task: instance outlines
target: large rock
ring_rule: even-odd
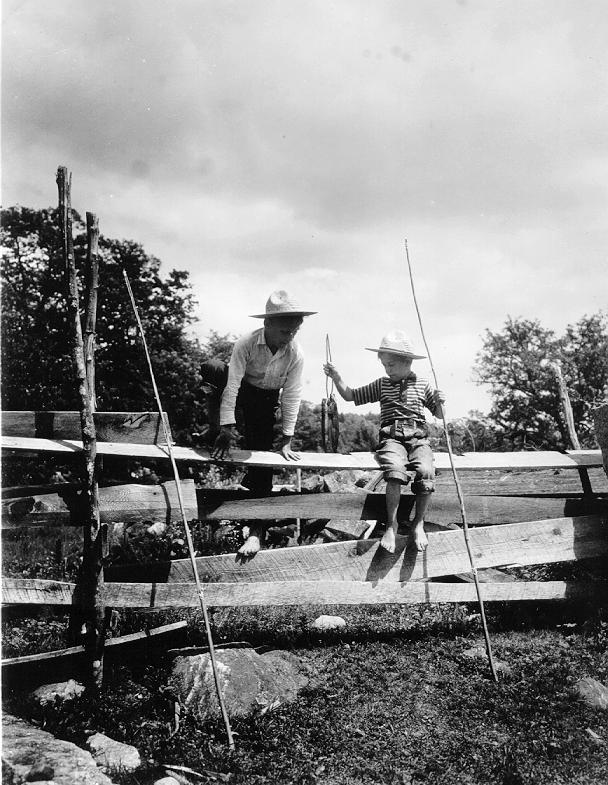
[[[326,491],[331,493],[342,492],[349,492],[356,491],[360,486],[358,482],[359,481],[368,479],[369,472],[361,470],[339,470],[324,475],[324,486]]]
[[[90,753],[69,742],[56,739],[49,733],[33,726],[11,715],[4,714],[2,718],[2,782],[6,785],[21,785],[26,782],[33,782],[32,777],[40,779],[42,774],[57,785],[113,785],[112,781],[98,769]]]
[[[312,622],[311,627],[312,628],[319,631],[324,631],[337,629],[346,627],[346,622],[341,616],[327,615],[321,615]]]
[[[591,707],[604,710],[608,709],[608,688],[598,681],[590,677],[584,677],[576,682],[574,686],[574,693],[576,697]]]
[[[306,672],[297,657],[285,651],[271,651],[260,655],[254,649],[225,649],[216,651],[215,656],[223,698],[229,716],[243,716],[256,711],[265,711],[296,699],[299,690],[308,683]],[[175,661],[169,683],[180,702],[203,720],[220,712],[210,658],[207,653],[186,657],[178,657]]]
[[[87,739],[87,746],[98,766],[107,774],[133,772],[141,766],[141,759],[138,751],[134,746],[117,741],[101,733],[95,733]]]

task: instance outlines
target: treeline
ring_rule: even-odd
[[[122,274],[126,269],[137,301],[154,365],[158,384],[178,444],[191,445],[206,430],[207,418],[199,377],[200,361],[211,356],[229,357],[234,336],[211,333],[203,343],[193,335],[195,301],[187,271],[171,270],[164,279],[160,274],[161,261],[147,254],[139,243],[101,237],[99,243],[100,267],[96,352],[97,409],[111,411],[155,410],[152,386]],[[487,414],[476,412],[448,424],[456,451],[480,451],[563,448],[569,445],[552,362],[559,363],[571,397],[574,418],[583,447],[594,447],[591,408],[606,400],[608,381],[608,315],[601,312],[583,317],[559,336],[535,320],[508,318],[501,332],[485,331],[473,373],[477,382],[488,386],[493,404]],[[0,237],[2,255],[1,282],[2,287],[1,382],[2,407],[6,410],[77,409],[79,404],[71,363],[57,215],[56,209],[35,210],[17,206],[2,211]],[[340,451],[372,450],[377,442],[378,415],[340,414]],[[321,450],[321,406],[302,402],[294,443],[298,450]],[[86,253],[86,229],[79,215],[73,211],[74,250],[78,271],[83,270]],[[446,448],[440,427],[431,426],[434,449]]]

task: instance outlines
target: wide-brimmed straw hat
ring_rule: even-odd
[[[378,353],[380,352],[397,355],[414,359],[422,359],[426,357],[415,352],[412,342],[404,332],[397,330],[387,334],[382,338],[380,347],[376,348],[364,347],[368,350]]]
[[[308,316],[318,312],[303,310],[289,294],[284,290],[275,290],[269,297],[266,303],[266,309],[265,313],[259,314],[253,314],[251,318],[261,318],[281,316]]]

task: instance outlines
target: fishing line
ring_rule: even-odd
[[[181,488],[181,483],[172,448],[172,442],[159,394],[143,327],[137,306],[126,271],[123,268],[123,274],[141,337],[148,365],[155,397],[162,425],[168,453],[174,476],[180,510],[185,531],[196,588],[204,620],[210,658],[219,704],[227,733],[229,750],[234,750],[235,745],[229,719],[224,702],[220,684],[215,655],[215,648],[213,642],[206,601],[198,572],[194,548],[189,525],[187,520]]]
[[[453,453],[443,405],[441,405],[441,415],[448,453],[459,502],[465,542],[480,608],[480,613],[489,664],[493,678],[497,683],[498,679],[494,664],[491,646],[479,581],[474,558],[470,545],[467,519],[463,496],[454,461]],[[408,248],[407,239],[405,239],[405,251],[412,293],[421,333],[433,375],[436,389],[439,389],[437,377],[424,331],[420,311],[417,300]]]

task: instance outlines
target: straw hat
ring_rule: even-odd
[[[422,359],[427,356],[418,354],[414,350],[413,344],[407,335],[403,331],[397,330],[387,334],[383,337],[379,348],[374,348],[364,347],[368,350],[378,353],[380,352],[408,357],[414,359]]]
[[[289,294],[284,290],[275,290],[269,297],[266,303],[266,313],[250,315],[254,318],[261,318],[281,316],[306,316],[314,314],[318,312],[303,310]]]

